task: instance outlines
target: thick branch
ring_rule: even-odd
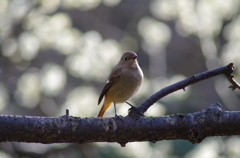
[[[240,89],[240,85],[233,79],[233,74],[232,76],[233,70],[233,63],[230,63],[229,65],[218,68],[204,72],[198,74],[190,77],[181,81],[164,88],[161,90],[157,92],[150,97],[141,104],[140,105],[138,108],[140,111],[140,113],[142,113],[146,112],[148,108],[160,99],[175,91],[183,89],[184,91],[186,87],[197,82],[213,77],[218,75],[223,74],[225,75],[232,85],[232,86],[229,87],[233,89],[233,90],[237,88]]]
[[[239,88],[239,84],[234,81],[232,73],[233,71],[233,64],[229,64],[229,65],[205,72],[193,76],[163,89],[156,93],[139,106],[139,108],[132,108],[128,116],[126,117],[104,118],[80,118],[69,116],[67,111],[66,115],[54,118],[44,117],[9,116],[5,115],[0,115],[0,141],[32,142],[41,143],[76,143],[99,142],[117,142],[124,146],[127,142],[142,141],[149,141],[154,142],[165,139],[183,139],[188,140],[193,143],[198,143],[208,136],[236,135],[240,135],[240,126],[238,126],[240,119],[240,111],[235,112],[223,111],[217,103],[213,104],[209,109],[194,113],[186,114],[178,114],[169,116],[157,117],[145,117],[136,113],[136,111],[143,113],[154,103],[161,98],[173,92],[184,88],[189,85],[208,78],[221,74],[225,74],[232,85],[230,88],[234,89]]]
[[[240,128],[239,124],[240,120],[240,111],[235,112],[224,111],[220,108],[220,104],[216,103],[209,107],[209,109],[187,114],[178,114],[169,116],[157,117],[147,117],[141,116],[137,118],[133,116],[109,118],[79,118],[66,115],[54,118],[44,117],[36,117],[14,116],[0,115],[0,141],[30,142],[41,143],[76,143],[99,142],[117,142],[124,146],[127,142],[142,141],[149,141],[154,142],[166,139],[183,139],[188,140],[193,143],[200,143],[206,136],[239,135],[240,133]]]

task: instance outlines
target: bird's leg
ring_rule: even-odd
[[[122,116],[117,114],[116,109],[116,103],[114,103],[114,108],[115,114],[115,118],[120,119],[122,119]]]
[[[116,103],[114,103],[114,105],[115,117],[118,117],[116,110]]]

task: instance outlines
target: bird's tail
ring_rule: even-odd
[[[104,103],[101,108],[100,113],[99,111],[98,117],[102,117],[103,116],[105,112],[109,107],[112,103],[113,102],[107,102],[105,99]]]

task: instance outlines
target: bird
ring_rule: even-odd
[[[121,103],[125,102],[130,105],[132,106],[130,103],[126,102],[128,100],[137,92],[141,85],[143,81],[144,77],[143,73],[139,65],[138,66],[137,55],[135,52],[129,51],[124,53],[121,57],[119,62],[118,63],[113,69],[109,76],[107,81],[103,89],[102,90],[98,100],[98,105],[100,104],[104,96],[104,102],[99,112],[98,117],[103,117],[103,116],[105,112],[112,104],[113,103],[114,104],[115,112],[115,117],[117,116],[116,111],[116,103]]]

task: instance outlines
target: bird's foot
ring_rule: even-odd
[[[115,114],[115,118],[117,119],[121,119],[122,121],[123,116],[119,115],[116,113]]]

